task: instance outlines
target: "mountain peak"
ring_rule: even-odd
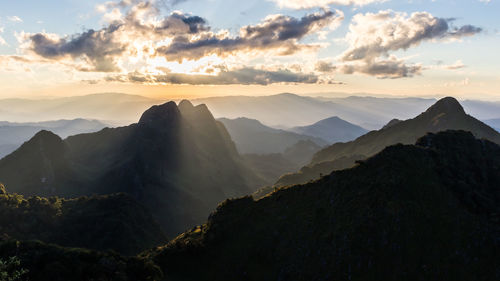
[[[186,99],[182,100],[179,104],[178,107],[181,112],[188,110],[193,110],[194,108],[193,104],[188,100],[184,100]]]
[[[37,133],[31,138],[30,142],[41,141],[45,143],[61,143],[63,142],[61,138],[61,137],[50,131],[46,130],[42,130]]]
[[[445,113],[449,113],[454,114],[458,113],[465,114],[465,112],[459,101],[452,97],[446,97],[444,98],[443,98],[438,101],[425,112],[430,113],[438,113],[436,114]]]
[[[187,119],[192,121],[195,120],[214,121],[214,118],[212,114],[208,108],[205,104],[201,104],[193,107],[192,103],[186,100],[183,100],[179,105],[179,109],[183,117],[187,118]]]
[[[386,129],[402,122],[404,121],[394,118],[396,119],[393,119],[384,126],[383,129]]]
[[[144,126],[157,128],[168,127],[173,124],[179,121],[180,117],[180,113],[178,108],[175,102],[171,101],[161,105],[157,105],[153,106],[149,109],[144,112],[139,121],[139,125]]]

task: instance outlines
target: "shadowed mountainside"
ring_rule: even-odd
[[[0,242],[0,257],[4,259],[16,256],[20,261],[20,268],[27,269],[27,273],[23,275],[21,280],[54,281],[81,281],[98,280],[121,281],[142,280],[147,281],[160,280],[163,275],[160,269],[149,260],[136,257],[127,257],[121,256],[115,252],[100,252],[86,249],[76,248],[67,248],[52,244],[48,244],[38,241],[25,241],[9,240],[4,242]]]
[[[150,257],[162,268],[168,280],[388,280],[498,280],[500,276],[499,212],[500,200],[500,146],[489,141],[475,139],[471,133],[462,131],[449,131],[428,135],[418,140],[416,145],[397,145],[389,147],[354,168],[335,172],[314,182],[282,189],[258,201],[248,197],[224,202],[205,224],[181,235],[167,245],[144,253],[142,257]]]
[[[365,159],[379,152],[386,147],[392,145],[399,143],[406,144],[412,144],[420,137],[429,132],[437,132],[447,130],[463,130],[472,132],[477,138],[485,138],[500,144],[500,134],[485,124],[471,116],[466,114],[459,102],[453,98],[450,97],[441,99],[437,102],[426,111],[415,118],[399,122],[393,120],[381,130],[370,132],[353,141],[345,143],[336,143],[316,153],[313,158],[310,164],[302,168],[299,172],[282,176],[276,185],[281,186],[304,183],[336,170],[348,168],[353,166],[357,160]]]
[[[29,195],[74,197],[93,194],[110,194],[120,192],[128,193],[149,209],[168,235],[173,236],[198,223],[203,221],[219,202],[227,198],[239,197],[253,192],[262,182],[243,162],[223,125],[215,120],[205,105],[195,106],[184,100],[178,106],[173,102],[152,107],[143,114],[139,122],[126,127],[116,128],[107,128],[96,133],[77,135],[63,140],[49,131],[41,131],[17,150],[0,161],[0,180],[10,187],[12,192]]]

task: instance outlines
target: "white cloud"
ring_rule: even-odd
[[[8,20],[12,22],[16,22],[19,23],[24,21],[19,17],[17,16],[10,16],[6,18],[8,19]]]
[[[8,45],[7,43],[1,35],[0,37],[0,46],[3,45]],[[3,33],[4,32],[4,28],[2,27],[0,27],[0,33]]]
[[[453,38],[459,38],[476,34],[482,31],[480,28],[470,25],[465,25],[459,28],[449,26],[452,20],[435,17],[427,12],[418,12],[414,13],[409,16],[405,13],[388,10],[375,13],[358,14],[354,16],[347,35],[346,39],[350,44],[350,48],[340,56],[344,61],[368,60],[382,56],[386,56],[392,51],[403,50],[417,46],[425,41]]]
[[[419,73],[426,68],[419,64],[407,64],[405,59],[398,58],[390,53],[415,47],[426,41],[430,41],[461,38],[474,35],[482,31],[482,29],[471,25],[466,25],[459,27],[452,27],[453,19],[437,18],[427,12],[417,12],[410,15],[405,13],[388,10],[375,13],[358,14],[354,16],[345,39],[349,46],[347,50],[337,58],[344,64],[336,68],[345,73],[352,73],[357,72],[375,76],[381,78],[389,78],[410,77]],[[453,65],[449,65],[446,69],[457,69],[465,67],[460,60]]]
[[[358,6],[362,6],[373,3],[380,3],[388,1],[386,0],[270,0],[276,3],[279,7],[283,8],[300,9],[308,9],[318,7],[322,7],[324,8],[330,5],[338,5],[347,6],[351,5]]]

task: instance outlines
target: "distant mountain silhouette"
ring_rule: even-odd
[[[104,129],[96,133],[84,134],[70,137],[64,140],[48,131],[40,132],[17,150],[0,161],[0,181],[10,187],[12,192],[27,195],[74,197],[93,194],[110,194],[118,192],[124,192],[129,194],[147,207],[162,226],[165,232],[171,237],[204,220],[221,200],[251,193],[263,182],[244,163],[223,125],[216,121],[205,105],[195,106],[184,100],[178,106],[173,102],[155,106],[144,112],[138,123],[125,127]]]
[[[240,153],[249,154],[264,154],[283,153],[288,148],[303,140],[311,140],[319,146],[325,146],[329,143],[325,140],[314,136],[309,136],[299,133],[292,132],[284,130],[276,129],[266,126],[257,120],[245,118],[230,119],[224,118],[217,119],[224,124],[235,143]]]
[[[393,118],[407,119],[417,114],[434,103],[436,99],[406,98],[386,98],[364,97],[330,98],[301,96],[288,93],[268,96],[240,96],[212,97],[193,100],[193,104],[206,104],[217,118],[225,117],[231,119],[242,117],[259,120],[266,124],[276,127],[282,126],[289,128],[299,126],[306,126],[327,118],[335,116],[354,124],[360,125],[368,129],[378,129]]]
[[[35,120],[47,120],[70,119],[78,118],[104,120],[107,124],[116,125],[127,125],[133,122],[147,109],[153,105],[162,103],[162,101],[137,95],[132,95],[117,93],[102,93],[80,96],[73,96],[58,98],[36,99],[0,99],[0,108],[6,110],[0,110],[0,120],[7,120],[17,122],[31,122]]]
[[[151,248],[166,243],[167,239],[148,211],[129,196],[122,194],[86,197],[74,199],[65,199],[54,197],[47,198],[35,197],[26,198],[20,195],[4,193],[0,198],[0,210],[3,214],[0,218],[0,237],[22,240],[38,240],[50,243],[56,243],[63,246],[87,248],[99,250],[114,250],[126,255],[134,255]]]
[[[498,119],[493,119],[485,120],[484,122],[495,129],[500,132],[500,118]]]
[[[223,202],[206,223],[183,234],[164,247],[149,251],[142,257],[149,257],[167,273],[170,280],[351,280],[383,280],[387,281],[416,280],[498,280],[500,276],[498,265],[500,255],[498,215],[500,211],[500,146],[489,141],[475,139],[471,133],[462,131],[448,131],[429,135],[418,140],[416,145],[397,145],[391,146],[352,169],[334,172],[314,182],[282,189],[258,201],[249,197]],[[454,101],[447,99],[428,111],[430,115],[445,113],[461,115]],[[434,120],[436,125],[444,121],[442,116]]]
[[[39,122],[23,123],[0,122],[0,158],[11,153],[23,143],[27,141],[37,133],[42,130],[48,130],[64,138],[73,135],[98,131],[106,127],[107,125],[97,120],[76,119],[72,120],[63,120]]]
[[[327,141],[331,144],[338,142],[344,142],[353,140],[364,134],[368,132],[367,130],[361,127],[348,122],[339,118],[335,116],[317,122],[309,126],[295,127],[290,130],[303,135],[308,135],[323,139]]]
[[[448,130],[463,130],[472,132],[476,137],[490,140],[500,144],[500,134],[482,122],[466,114],[459,102],[455,98],[448,97],[440,100],[424,112],[415,118],[399,122],[390,121],[393,123],[380,130],[370,132],[351,142],[334,144],[316,153],[313,158],[310,164],[303,168],[297,173],[285,175],[277,182],[276,186],[304,183],[336,170],[352,167],[356,161],[369,157],[379,152],[386,147],[397,143],[408,144],[414,143],[418,138],[429,132],[436,132]]]

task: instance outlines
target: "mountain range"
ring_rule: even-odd
[[[23,143],[28,140],[41,130],[49,130],[62,137],[63,138],[73,135],[98,131],[108,126],[102,122],[95,120],[75,119],[73,120],[63,120],[39,122],[13,123],[14,122],[0,122],[0,159],[9,154],[19,147]]]
[[[256,190],[263,182],[244,162],[223,125],[215,120],[206,106],[202,105],[194,107],[189,101],[183,101],[177,106],[173,101],[152,107],[143,113],[138,123],[118,128],[106,128],[98,132],[73,136],[63,140],[58,136],[48,131],[41,131],[17,150],[0,161],[0,179],[12,192],[28,196],[59,196],[70,198],[94,194],[108,194],[124,192],[130,195],[150,210],[167,235],[171,237],[204,220],[221,200],[246,195]]]
[[[136,121],[146,109],[162,101],[137,95],[132,95],[117,93],[103,93],[82,96],[74,96],[58,98],[34,99],[4,99],[0,100],[0,120],[9,120],[17,122],[30,122],[44,120],[75,119],[78,118],[102,120],[108,124],[115,125],[127,125]]]
[[[221,204],[205,223],[185,232],[163,246],[146,251],[135,257],[124,257],[112,252],[99,252],[80,249],[65,248],[40,242],[9,240],[0,243],[0,258],[17,256],[24,267],[28,269],[27,277],[31,280],[193,280],[365,280],[498,280],[500,276],[498,268],[499,252],[500,160],[500,146],[487,140],[476,139],[472,133],[463,131],[447,131],[423,136],[413,145],[398,144],[386,148],[353,168],[335,172],[307,184],[283,188],[257,201],[249,197],[227,200]]]
[[[168,280],[392,280],[497,280],[500,276],[498,264],[500,257],[498,238],[500,234],[498,219],[500,207],[500,146],[490,141],[476,139],[471,133],[463,131],[447,131],[422,137],[413,145],[398,144],[387,148],[352,169],[335,172],[311,183],[281,189],[257,201],[249,197],[224,201],[206,223],[183,234],[163,247],[151,250],[144,255],[155,261],[167,275]]]
[[[365,159],[379,152],[388,146],[399,143],[406,144],[414,143],[418,138],[424,135],[428,132],[437,132],[447,130],[463,130],[472,132],[477,138],[484,138],[500,144],[500,133],[473,117],[465,113],[464,109],[456,99],[448,97],[440,100],[424,112],[412,119],[404,121],[393,120],[386,126],[380,130],[370,132],[360,137],[353,141],[345,143],[336,143],[317,152],[313,157],[312,161],[306,166],[302,168],[299,172],[285,175],[276,183],[277,186],[304,183],[330,173],[334,170],[339,170],[351,167],[358,161]]]
[[[405,120],[415,116],[437,101],[432,98],[406,98],[372,97],[367,94],[363,96],[350,96],[344,93],[324,93],[317,96],[301,96],[293,94],[282,94],[267,96],[234,96],[212,97],[192,100],[193,104],[206,104],[216,118],[222,118],[235,119],[241,117],[259,120],[265,125],[277,128],[290,128],[300,126],[306,126],[327,118],[335,116],[369,130],[377,130],[394,118]],[[114,126],[123,126],[135,122],[145,110],[154,105],[164,103],[165,100],[120,93],[102,93],[96,94],[60,98],[56,97],[43,99],[0,99],[0,120],[9,120],[13,122],[29,122],[47,120],[70,119],[80,118],[102,120],[107,124]],[[462,103],[467,113],[472,115],[481,120],[495,119],[500,118],[500,102],[469,100],[464,100]],[[330,98],[327,96],[340,96],[347,96],[340,98]]]
[[[0,220],[0,274],[20,269],[27,280],[170,280],[354,280],[499,280],[500,194],[500,133],[475,118],[455,98],[444,98],[415,113],[416,117],[409,119],[399,116],[415,102],[411,99],[398,100],[361,98],[357,104],[353,97],[340,100],[352,106],[344,106],[343,113],[364,109],[358,123],[371,116],[375,121],[386,120],[379,128],[348,142],[338,142],[321,149],[311,135],[288,146],[277,146],[280,153],[240,154],[238,144],[224,124],[216,120],[207,106],[202,104],[195,106],[190,101],[170,102],[152,106],[143,112],[137,123],[62,138],[45,128],[0,161],[0,183],[0,210],[4,215]],[[299,101],[303,104],[335,104],[340,107],[341,102],[327,98],[295,99],[294,95],[277,95],[257,101]],[[483,116],[495,119],[495,103],[464,101],[471,108],[484,108]],[[284,132],[267,126],[272,123],[247,119],[223,121],[248,121],[257,131]],[[402,108],[393,109],[394,116],[369,112],[398,101]],[[299,172],[282,176],[276,185],[263,187],[281,174],[300,167],[306,165]],[[321,113],[312,111],[294,109],[312,120]],[[320,123],[316,135],[334,133]],[[325,125],[346,124],[331,117]],[[254,137],[243,130],[241,139]],[[260,104],[273,111],[275,104]],[[270,119],[278,117],[264,114]]]

